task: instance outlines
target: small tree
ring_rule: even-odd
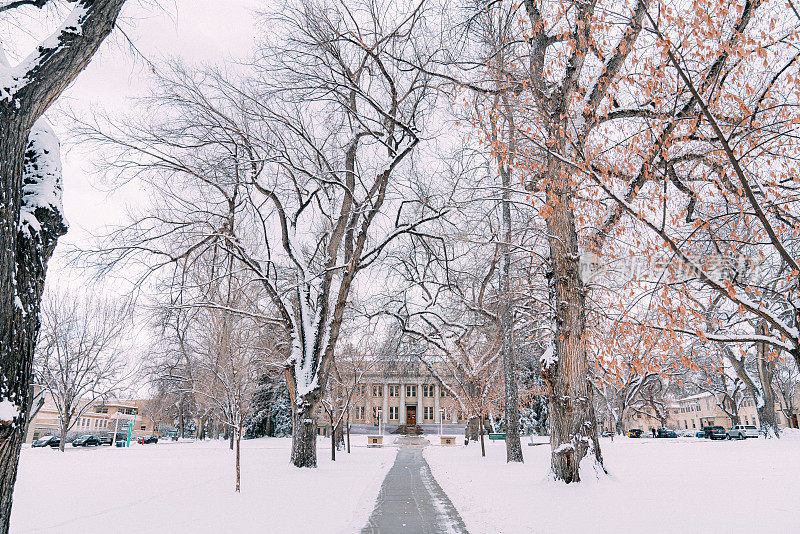
[[[122,355],[122,343],[129,324],[126,320],[127,309],[90,293],[86,299],[77,297],[75,292],[54,293],[48,295],[42,306],[42,329],[39,340],[35,370],[38,379],[52,397],[58,413],[61,430],[60,449],[63,453],[68,433],[77,421],[93,404],[95,400],[106,397],[119,390],[124,380],[130,376],[126,371],[126,362]]]

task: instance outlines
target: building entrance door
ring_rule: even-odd
[[[412,425],[416,424],[416,406],[407,406],[406,411],[406,424]]]

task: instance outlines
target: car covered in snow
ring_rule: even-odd
[[[59,447],[60,443],[60,437],[49,435],[51,436],[44,436],[34,441],[31,446],[35,448],[41,447],[45,447],[49,446],[54,448]]]
[[[727,434],[727,439],[736,439],[757,438],[759,434],[758,429],[753,425],[736,425],[728,431]]]

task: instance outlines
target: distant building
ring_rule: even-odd
[[[721,426],[729,428],[737,424],[760,426],[755,399],[749,396],[742,399],[736,413],[728,403],[723,410],[712,393],[705,392],[699,394],[678,399],[671,410],[670,416],[675,428],[684,430],[693,429],[699,429],[705,426]],[[775,403],[776,422],[780,428],[798,428],[798,411],[796,407],[790,410],[783,406],[782,401]],[[738,414],[738,421],[734,421],[733,413]],[[794,402],[795,407],[800,403]]]
[[[749,396],[741,400],[738,409],[738,422],[734,422],[731,414],[735,412],[726,404],[727,411],[720,406],[712,393],[705,392],[677,399],[666,407],[666,428],[679,431],[698,431],[705,426],[722,426],[727,429],[737,424],[760,426],[755,399]],[[633,429],[639,429],[646,433],[662,428],[662,418],[649,406],[628,407],[623,420],[623,428],[626,433]],[[775,402],[776,422],[779,428],[798,428],[798,406],[800,406],[800,389],[795,394],[792,410],[785,406],[782,400]],[[607,417],[599,423],[600,431],[613,429]]]
[[[106,400],[96,399],[75,422],[69,432],[68,438],[84,434],[111,435],[115,432],[127,434],[129,422],[133,424],[131,432],[131,439],[153,434],[159,432],[158,424],[153,422],[141,413],[146,400]],[[46,435],[53,435],[60,436],[61,432],[59,415],[54,399],[46,390],[43,394],[44,403],[29,425],[26,442],[30,443]],[[82,409],[89,402],[88,400],[79,405]]]
[[[355,385],[355,371],[343,380],[355,387],[349,418],[350,423],[373,425],[378,425],[379,417],[383,417],[387,427],[396,427],[404,424],[413,425],[430,425],[463,423],[466,417],[455,398],[423,363],[393,362],[379,362],[364,373]],[[317,431],[321,434],[327,434],[328,422],[323,408],[317,408]],[[443,371],[439,375],[446,380],[450,375]]]

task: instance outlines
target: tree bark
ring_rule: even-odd
[[[331,425],[331,460],[334,461],[336,460],[336,441],[335,436],[336,434],[335,429],[333,425]]]
[[[235,458],[236,466],[236,493],[240,492],[240,444],[242,431],[242,427],[241,422],[237,428],[236,443],[236,460]]]
[[[558,360],[543,372],[550,387],[550,414],[551,470],[553,478],[569,483],[580,481],[579,465],[592,444],[595,448],[595,458],[602,468],[602,462],[597,435],[585,342],[585,289],[581,279],[578,242],[572,207],[572,190],[569,174],[556,157],[549,155],[548,160],[548,181],[546,189],[547,209],[546,219],[552,271],[550,282],[552,304],[555,310],[556,331],[554,352]],[[564,142],[562,138],[553,143],[552,149],[558,153],[564,153]]]
[[[756,362],[763,398],[763,405],[757,407],[757,411],[762,431],[766,437],[780,437],[780,432],[776,420],[775,405],[776,399],[774,390],[772,384],[774,376],[775,364],[775,359],[770,359],[769,351],[770,349],[766,343],[760,342],[757,347],[757,357]],[[769,330],[766,323],[762,321],[759,330],[762,335],[769,335]]]
[[[37,47],[38,56],[22,78],[28,82],[11,97],[0,103],[0,400],[7,400],[17,406],[20,416],[0,425],[0,534],[9,532],[13,488],[16,478],[19,455],[26,424],[24,417],[28,409],[28,391],[32,377],[32,364],[37,334],[40,325],[39,314],[47,264],[54,250],[58,237],[67,231],[60,214],[38,207],[34,213],[42,227],[37,231],[19,224],[23,199],[23,161],[30,131],[34,124],[89,62],[102,41],[111,30],[125,0],[81,0],[74,9],[85,9],[79,28],[65,28],[60,34]]]
[[[507,462],[524,462],[519,430],[519,405],[516,372],[516,365],[513,344],[513,320],[511,308],[511,285],[510,281],[511,253],[510,245],[512,237],[511,226],[510,193],[511,182],[510,169],[501,162],[500,171],[502,182],[502,209],[503,231],[500,244],[501,261],[500,278],[500,293],[499,314],[502,344],[501,348],[504,385],[505,393],[504,404]]]
[[[315,413],[316,399],[311,395],[308,396],[292,403],[293,408],[292,421],[293,425],[292,444],[291,463],[296,467],[317,467],[315,420]]]
[[[485,451],[484,430],[483,418],[481,417],[480,422],[479,420],[480,436],[481,449],[482,457],[486,457]]]

